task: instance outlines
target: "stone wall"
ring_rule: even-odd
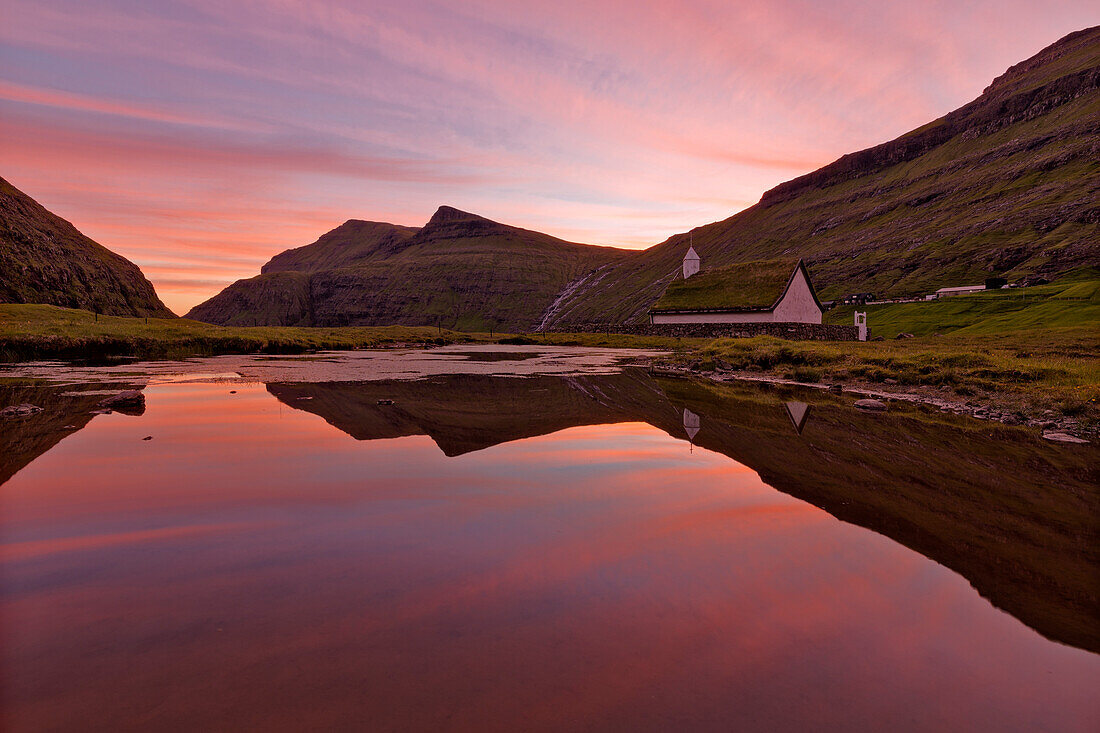
[[[693,338],[719,338],[748,337],[766,335],[796,340],[858,341],[858,330],[855,326],[799,323],[765,322],[730,324],[595,324],[567,325],[560,327],[561,332],[589,333],[611,333],[644,336],[659,336]]]

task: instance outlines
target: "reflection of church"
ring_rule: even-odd
[[[811,409],[809,404],[799,401],[789,401],[784,403],[785,411],[797,434],[801,435],[807,422]],[[683,427],[693,448],[695,438],[701,430],[701,417],[687,408],[683,408]]]
[[[797,433],[801,436],[810,412],[810,406],[806,403],[798,401],[789,401],[784,404],[788,415]]]
[[[689,439],[689,443],[693,446],[694,440],[700,429],[700,416],[692,412],[685,407],[683,410],[683,425]]]

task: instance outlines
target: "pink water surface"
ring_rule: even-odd
[[[981,598],[963,578],[906,548],[775,490],[735,461],[638,423],[577,427],[448,459],[427,436],[358,442],[312,414],[287,408],[260,386],[182,384],[148,388],[145,416],[100,415],[0,486],[0,696],[3,730],[853,730],[1095,730],[1100,728],[1100,657],[1047,640]]]

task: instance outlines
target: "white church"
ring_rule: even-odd
[[[824,311],[802,260],[768,260],[742,263],[701,271],[701,259],[692,245],[684,258],[682,268],[683,278],[674,280],[649,312],[651,324],[714,324],[771,322],[821,324]]]

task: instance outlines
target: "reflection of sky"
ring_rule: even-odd
[[[822,511],[768,488],[746,467],[637,423],[581,427],[447,459],[426,436],[359,443],[312,414],[286,408],[259,386],[200,384],[150,387],[145,416],[101,415],[1,486],[0,663],[4,709],[14,729],[96,720],[108,727],[139,719],[153,728],[327,728],[367,720],[374,727],[576,727],[577,720],[629,728],[822,727],[924,729],[1090,729],[1100,714],[1092,694],[1100,677],[1098,657],[1051,643],[981,599],[961,577],[870,531],[838,522]]]
[[[352,216],[420,226],[442,202],[572,240],[640,247],[755,203],[763,190],[850,152],[895,137],[973,99],[997,74],[1069,32],[1095,23],[1095,3],[1078,0],[1045,5],[1040,11],[1033,2],[919,3],[783,0],[767,2],[555,2],[517,6],[499,0],[293,3],[274,0],[147,2],[128,0],[5,0],[0,32],[0,173],[96,239],[138,262],[171,306],[182,311],[239,277],[250,276],[274,253],[312,240]]]

